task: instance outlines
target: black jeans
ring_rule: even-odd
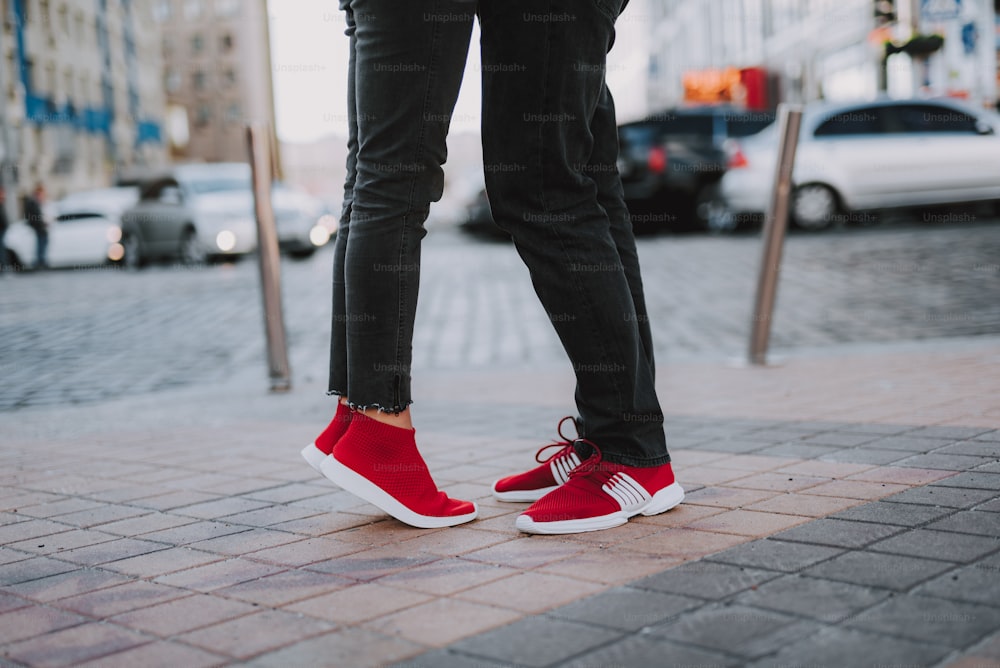
[[[330,393],[349,397],[352,406],[398,413],[411,403],[412,338],[419,282],[420,250],[430,203],[441,198],[444,180],[442,165],[446,158],[446,137],[465,68],[476,2],[456,0],[341,0],[351,40],[348,104],[350,130],[348,170],[341,223],[335,246],[331,348]]]
[[[480,0],[479,11],[482,29],[483,97],[482,129],[487,190],[495,221],[512,235],[516,248],[529,270],[537,294],[550,317],[573,366],[577,382],[575,399],[581,419],[581,435],[599,446],[606,460],[634,466],[656,466],[670,461],[665,442],[662,412],[655,392],[652,345],[635,244],[617,170],[618,145],[613,101],[605,83],[606,54],[614,39],[614,23],[623,5],[622,0]],[[584,444],[577,444],[582,456],[589,454]]]

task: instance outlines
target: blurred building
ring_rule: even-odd
[[[0,110],[0,156],[12,162],[21,194],[43,181],[53,197],[77,190],[109,185],[120,171],[135,166],[162,164],[166,154],[162,139],[165,101],[161,86],[162,61],[159,52],[159,31],[152,21],[150,0],[0,0],[3,21],[0,29],[0,83],[2,99]]]
[[[274,127],[274,111],[267,0],[153,0],[155,17],[162,30],[162,51],[166,67],[163,80],[170,109],[169,132],[173,156],[179,159],[210,161],[247,161],[245,126],[248,122],[268,122]]]
[[[992,106],[997,98],[997,30],[995,21],[997,0],[648,0],[646,5],[651,33],[648,97],[651,110],[684,103],[729,102],[750,108],[769,108],[781,101],[807,101],[817,99],[853,99],[871,97],[882,91],[901,97],[917,95],[952,95]],[[942,35],[944,44],[928,52],[936,44],[930,35]],[[887,55],[898,47],[905,51]]]

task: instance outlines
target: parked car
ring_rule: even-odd
[[[122,231],[118,225],[98,213],[86,212],[69,212],[57,215],[48,230],[49,240],[47,256],[48,266],[55,268],[82,267],[121,262],[124,258],[125,250],[121,243]],[[30,267],[36,255],[36,233],[23,219],[10,226],[5,236],[6,255],[5,264],[17,268]]]
[[[76,214],[94,214],[102,216],[115,224],[119,224],[123,212],[135,204],[139,199],[139,188],[135,186],[104,188],[81,191],[68,195],[54,203],[53,207],[57,215]]]
[[[718,194],[718,183],[726,169],[727,161],[726,145],[731,139],[752,136],[773,123],[775,115],[771,112],[738,110],[731,107],[718,106],[668,110],[619,127],[620,153],[618,163],[626,200],[637,228],[702,229],[716,225],[716,216],[724,214]]]
[[[272,193],[272,202],[280,249],[292,257],[301,259],[309,257],[319,248],[325,245],[337,231],[339,221],[328,209],[322,200],[279,183],[274,186]]]
[[[247,205],[252,192],[249,165],[238,163],[218,163],[176,166],[166,173],[144,183],[141,188],[140,200],[122,214],[123,242],[126,262],[131,266],[140,266],[150,260],[163,258],[176,259],[188,264],[196,264],[213,257],[236,256],[251,252],[256,248],[256,230],[252,208]]]
[[[882,99],[848,104],[818,103],[805,106],[793,175],[791,218],[800,228],[820,230],[840,221],[850,222],[858,211],[1000,199],[1000,115],[956,101],[921,99],[899,100]],[[720,186],[730,221],[760,216],[768,205],[777,161],[778,133],[775,128],[732,145],[729,166]]]

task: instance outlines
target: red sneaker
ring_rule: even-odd
[[[516,519],[516,527],[523,532],[539,534],[563,534],[602,530],[625,524],[629,518],[639,514],[648,516],[662,513],[675,507],[682,502],[684,495],[683,488],[676,482],[670,463],[650,468],[634,467],[602,461],[599,449],[591,443],[595,453],[573,471],[568,482],[554,490],[533,504]]]
[[[507,502],[534,502],[568,481],[571,473],[581,462],[573,446],[573,440],[566,437],[561,431],[566,420],[576,421],[570,415],[560,420],[557,432],[564,441],[554,442],[539,449],[535,457],[540,465],[528,471],[500,479],[494,482],[492,488],[493,495],[497,500]],[[541,459],[542,453],[553,446],[561,448],[546,459]]]
[[[346,404],[338,402],[338,407],[332,420],[322,433],[311,443],[301,450],[301,454],[308,464],[317,471],[321,473],[320,466],[323,461],[332,451],[338,440],[345,434],[352,418],[353,412]]]
[[[415,443],[415,431],[385,424],[356,412],[346,432],[331,455],[321,463],[321,472],[335,484],[381,509],[402,522],[418,528],[436,528],[452,526],[474,520],[478,511],[475,503],[453,499],[437,489]]]

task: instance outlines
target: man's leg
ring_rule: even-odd
[[[651,344],[639,327],[639,315],[645,316],[636,259],[623,216],[617,212],[615,226],[600,201],[600,188],[588,169],[595,157],[599,163],[610,158],[607,127],[597,136],[593,124],[604,94],[604,67],[617,11],[612,0],[481,0],[484,103],[483,108],[484,155],[487,165],[487,188],[497,224],[511,233],[518,251],[529,268],[536,292],[551,318],[572,363],[577,379],[576,399],[585,437],[599,445],[606,461],[641,467],[654,467],[669,462],[662,425],[662,413],[654,390]]]
[[[48,236],[47,232],[41,232],[37,234],[36,259],[36,268],[46,268],[48,265],[47,258]]]
[[[587,171],[598,187],[598,202],[606,212],[611,226],[610,230],[623,266],[632,296],[638,330],[650,369],[655,371],[651,329],[645,300],[635,239],[628,209],[625,203],[623,188],[617,166],[619,151],[616,116],[613,98],[605,83],[590,129],[594,137],[594,147]]]

